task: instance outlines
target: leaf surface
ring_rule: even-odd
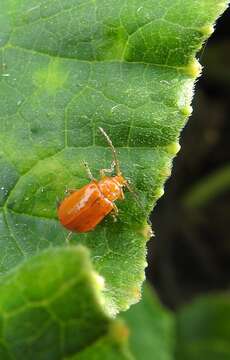
[[[66,249],[60,248],[50,249],[28,260],[17,269],[2,277],[0,284],[0,321],[1,325],[0,340],[0,358],[5,360],[20,359],[32,360],[59,359],[95,359],[128,360],[132,357],[126,348],[127,330],[124,325],[110,319],[103,309],[102,303],[103,299],[101,291],[101,278],[93,271],[88,253],[83,247],[73,247]],[[95,357],[91,354],[95,351]],[[92,355],[87,357],[86,353]]]
[[[105,291],[106,305],[112,314],[125,309],[132,303],[138,301],[144,274],[146,249],[145,245],[150,235],[146,219],[156,201],[163,194],[163,185],[170,172],[172,159],[179,149],[178,138],[189,114],[194,82],[199,73],[199,66],[193,57],[204,40],[211,34],[213,23],[226,7],[226,1],[212,0],[147,0],[143,1],[103,0],[96,1],[75,0],[51,1],[33,0],[0,0],[0,122],[1,126],[0,139],[0,270],[3,274],[25,259],[48,247],[65,244],[66,232],[57,221],[56,198],[63,198],[65,189],[79,188],[88,182],[82,163],[86,160],[96,177],[101,168],[108,168],[111,162],[111,152],[98,130],[101,125],[110,136],[117,150],[124,175],[130,179],[137,192],[142,206],[137,204],[131,194],[127,194],[125,201],[118,203],[119,215],[116,224],[109,216],[91,233],[74,235],[72,242],[90,247],[95,268],[105,279],[106,284]]]
[[[230,301],[229,294],[221,294],[219,295],[211,295],[198,299],[180,311],[177,317],[177,337],[176,360],[201,360],[205,359],[214,360],[228,360],[230,357]]]
[[[229,293],[215,294],[204,296],[197,299],[173,313],[171,313],[165,308],[159,304],[158,300],[150,288],[145,285],[142,300],[126,312],[123,316],[130,329],[130,346],[136,360],[142,360],[154,358],[158,360],[202,360],[206,359],[215,360],[229,360],[230,356],[230,302]]]
[[[154,358],[158,360],[175,360],[174,356],[175,346],[175,322],[174,315],[161,305],[155,294],[149,286],[145,285],[144,287],[143,296],[140,302],[127,311],[123,316],[130,329],[130,346],[136,360],[148,360]]]

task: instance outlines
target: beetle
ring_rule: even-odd
[[[58,208],[58,218],[63,226],[73,232],[84,233],[93,230],[110,212],[115,216],[119,213],[115,201],[118,200],[124,200],[124,188],[130,189],[128,181],[122,174],[116,151],[111,140],[105,131],[100,126],[99,129],[106,139],[111,149],[113,157],[113,161],[110,169],[101,169],[100,172],[101,179],[99,181],[94,178],[87,163],[85,161],[84,163],[90,182],[90,183],[77,190],[69,190],[70,194],[63,200]],[[112,173],[115,168],[115,176],[107,176],[108,173]]]

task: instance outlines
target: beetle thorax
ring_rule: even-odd
[[[117,200],[118,199],[123,199],[124,195],[123,194],[123,189],[122,189],[125,185],[126,181],[125,180],[122,176],[115,176],[113,177],[106,177],[101,180],[98,182],[98,186],[101,192],[108,200],[113,201]]]

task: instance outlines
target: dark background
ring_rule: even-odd
[[[194,111],[182,133],[180,142],[182,149],[174,161],[172,176],[166,183],[165,194],[159,201],[153,212],[151,219],[156,236],[149,243],[149,254],[147,276],[157,290],[162,301],[171,308],[175,308],[189,301],[199,294],[228,289],[230,281],[230,241],[229,237],[230,219],[230,173],[227,169],[228,165],[230,170],[230,11],[228,10],[218,22],[214,33],[199,55],[199,61],[204,67],[202,76],[197,83],[193,104]],[[206,189],[210,184],[210,174],[214,179],[218,179],[219,172],[223,173],[221,180],[213,180],[218,184],[210,191],[210,197],[202,200],[203,196],[198,196],[198,203],[192,194],[188,204],[188,194],[193,192],[195,187],[204,182]]]

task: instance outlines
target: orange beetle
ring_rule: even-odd
[[[91,182],[78,190],[71,190],[70,195],[65,198],[58,208],[58,217],[63,226],[73,232],[87,232],[94,229],[104,218],[108,214],[112,211],[114,216],[119,212],[114,202],[117,199],[123,200],[124,198],[123,188],[125,187],[129,188],[128,182],[122,175],[117,157],[116,152],[111,140],[102,128],[99,128],[102,133],[105,137],[113,153],[113,161],[111,169],[102,169],[100,172],[101,180],[97,181],[93,176],[86,162],[84,164]],[[115,166],[116,176],[106,176],[105,173],[111,173],[114,169]]]

